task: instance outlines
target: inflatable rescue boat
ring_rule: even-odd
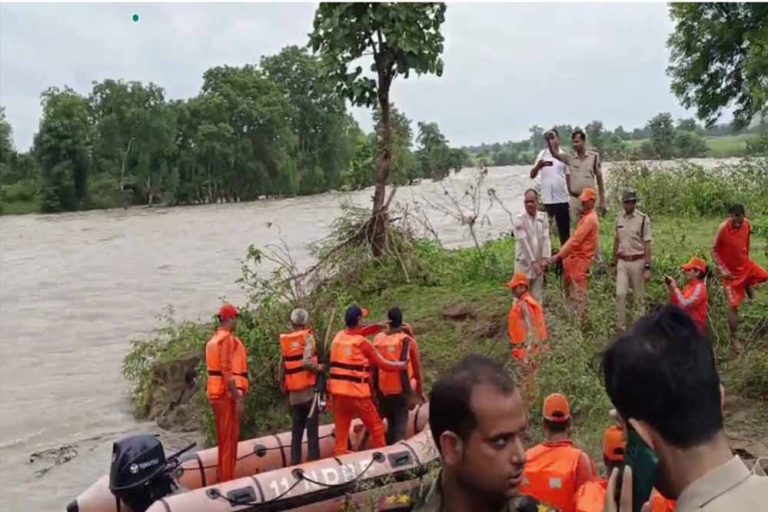
[[[133,436],[114,444],[110,474],[99,479],[67,506],[67,512],[169,512],[264,511],[296,510],[317,512],[341,510],[345,504],[356,504],[365,508],[397,509],[411,491],[420,485],[421,478],[438,458],[428,427],[428,404],[422,404],[410,412],[406,440],[380,449],[370,449],[369,435],[359,420],[355,420],[350,429],[350,454],[338,457],[332,456],[335,438],[333,425],[322,425],[319,430],[321,460],[290,466],[290,431],[239,442],[235,479],[222,483],[216,482],[217,447],[186,454],[177,453],[166,459],[161,443],[153,436]],[[303,441],[303,461],[307,456],[306,436]],[[380,488],[385,484],[388,490],[384,495]]]

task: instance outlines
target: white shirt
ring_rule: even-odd
[[[566,176],[568,169],[567,165],[553,157],[548,148],[540,151],[534,163],[534,165],[541,160],[553,162],[551,166],[542,167],[539,172],[541,179],[541,187],[542,203],[547,204],[568,203],[570,198],[567,187]]]
[[[530,278],[535,278],[532,263],[551,256],[551,243],[549,235],[548,218],[547,214],[543,212],[537,212],[535,219],[525,212],[516,217],[513,222],[513,230],[516,241],[515,272],[525,273]]]

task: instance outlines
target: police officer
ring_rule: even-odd
[[[636,208],[637,194],[635,190],[626,190],[622,196],[623,210],[617,217],[615,233],[612,263],[616,270],[616,293],[617,323],[620,329],[625,329],[627,324],[626,311],[626,301],[629,288],[632,288],[636,308],[640,316],[644,313],[644,301],[645,283],[651,279],[651,221],[647,214],[640,211]]]

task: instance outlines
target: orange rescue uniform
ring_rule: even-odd
[[[237,402],[230,393],[228,384],[233,378],[237,387],[244,395],[249,390],[246,349],[241,341],[226,329],[218,329],[206,346],[207,382],[207,396],[212,406],[216,428],[218,450],[217,481],[222,482],[234,479],[237,459],[237,446],[240,434],[240,418],[237,413]]]
[[[587,286],[587,275],[595,257],[599,239],[599,219],[593,208],[582,216],[574,233],[561,248],[558,254],[562,259],[565,286],[573,286],[574,293],[581,299],[586,298]]]
[[[522,364],[527,366],[529,363],[528,356],[537,354],[540,344],[549,339],[542,306],[530,293],[526,292],[513,306],[508,315],[508,333],[512,349],[512,356]]]
[[[569,440],[554,442],[545,442],[526,451],[526,460],[523,481],[520,487],[521,494],[532,496],[544,504],[555,508],[561,512],[574,512],[574,497],[578,489],[586,483],[597,479],[597,471],[594,463],[585,452],[573,446],[573,442]]]
[[[671,303],[685,310],[702,332],[707,332],[708,310],[709,312],[708,294],[706,281],[697,279],[690,283],[681,291],[676,288],[671,294]]]
[[[574,512],[603,512],[606,498],[608,479],[603,480],[587,482],[579,488],[574,498]],[[650,512],[674,512],[675,508],[675,502],[666,499],[654,490],[650,500]]]
[[[335,425],[335,441],[334,456],[346,454],[349,450],[348,443],[350,426],[354,416],[360,417],[371,437],[373,448],[386,447],[384,426],[372,399],[370,366],[374,365],[383,370],[395,371],[400,370],[400,365],[383,359],[370,342],[363,336],[344,329],[336,335],[331,345],[330,356],[330,371],[328,381],[328,389],[332,396]]]
[[[406,339],[408,340],[407,369],[408,380],[411,384],[411,388],[420,396],[422,392],[422,373],[419,350],[415,339],[404,331],[392,334],[379,333],[376,337],[373,344],[382,357],[390,361],[406,361],[402,353]],[[407,391],[403,387],[402,370],[396,371],[378,370],[378,384],[379,392],[385,396],[400,395]]]
[[[740,306],[746,296],[746,288],[755,286],[768,280],[768,271],[749,258],[751,226],[747,219],[743,220],[742,226],[737,230],[732,227],[732,221],[729,219],[722,223],[719,227],[714,246],[714,256],[719,266],[729,272],[732,276],[722,279],[730,307],[735,310]]]
[[[313,333],[310,329],[305,329],[286,334],[280,334],[280,342],[282,358],[284,365],[284,383],[286,392],[297,392],[306,390],[314,386],[317,381],[317,374],[303,367],[303,357],[307,342],[307,337]],[[317,365],[317,356],[315,352],[312,358],[312,363]]]

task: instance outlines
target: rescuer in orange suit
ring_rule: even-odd
[[[222,482],[234,479],[244,399],[249,387],[246,349],[242,342],[233,334],[239,315],[237,308],[230,304],[224,304],[220,309],[218,316],[220,326],[206,346],[207,384],[207,395],[213,410],[216,430],[218,450],[217,481]]]
[[[547,265],[555,264],[559,261],[562,261],[564,276],[564,283],[568,288],[571,299],[577,306],[579,313],[583,315],[586,304],[588,273],[594,261],[599,241],[599,220],[594,208],[597,195],[594,189],[585,187],[579,197],[582,204],[583,213],[574,233],[553,257],[548,260]]]
[[[607,490],[608,478],[586,482],[578,490],[575,497],[575,512],[603,512],[605,505]],[[605,432],[603,439],[603,453],[606,472],[609,476],[615,469],[621,470],[624,466],[624,460],[626,441],[623,430],[618,426],[610,426]],[[654,490],[651,496],[649,512],[674,512],[676,502],[666,499]]]
[[[345,323],[347,328],[337,333],[331,344],[328,383],[328,389],[332,397],[332,406],[335,424],[335,442],[334,455],[339,456],[348,453],[349,430],[353,417],[359,417],[370,434],[373,448],[385,447],[386,443],[383,423],[373,402],[372,395],[371,366],[390,371],[401,371],[407,369],[406,362],[389,361],[381,356],[368,339],[361,335],[359,325],[364,312],[357,304],[348,308],[345,313]]]
[[[534,497],[542,503],[563,512],[574,512],[574,499],[577,489],[586,483],[597,478],[596,466],[587,453],[573,445],[571,438],[571,414],[569,402],[564,395],[556,393],[546,397],[543,406],[544,429],[545,441],[526,451],[527,462],[525,467],[523,481],[520,487],[521,493]]]
[[[530,360],[531,356],[535,355],[548,338],[548,334],[542,305],[529,292],[529,278],[524,274],[520,273],[514,275],[507,285],[517,299],[508,315],[508,333],[510,342],[512,346],[512,357],[528,369],[533,369]]]
[[[394,307],[388,311],[389,329],[377,335],[373,343],[378,352],[386,359],[392,361],[403,361],[407,363],[407,370],[398,372],[379,370],[374,373],[380,413],[387,421],[386,443],[390,445],[402,440],[406,437],[409,408],[426,401],[423,391],[423,383],[420,353],[411,329],[406,329],[403,319],[403,314],[400,308]]]
[[[720,225],[715,240],[712,252],[714,260],[719,268],[729,305],[728,320],[733,350],[737,353],[742,353],[743,347],[737,335],[738,327],[738,310],[746,297],[753,298],[754,290],[760,284],[768,281],[768,271],[763,268],[750,258],[750,242],[752,230],[749,222],[745,217],[745,209],[743,205],[737,204],[730,208],[730,217]]]

